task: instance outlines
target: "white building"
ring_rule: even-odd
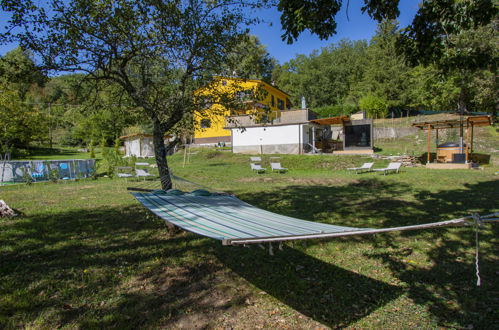
[[[154,151],[153,136],[149,134],[142,134],[133,134],[125,136],[119,138],[124,141],[125,151],[125,157],[129,157],[133,156],[141,158],[145,158],[154,157]],[[169,142],[169,138],[165,138],[164,142],[166,146]]]
[[[294,154],[317,153],[358,154],[373,153],[372,136],[372,120],[352,120],[346,116],[317,119],[317,114],[307,109],[282,111],[281,116],[267,123],[258,122],[251,115],[233,116],[226,122],[226,129],[231,129],[231,145],[234,153],[260,154]],[[341,125],[335,128],[331,125]]]
[[[280,117],[272,121],[272,123],[256,123],[253,117],[247,115],[231,117],[227,128],[231,130],[231,143],[234,153],[263,154],[299,154],[312,151],[318,132],[321,136],[329,128],[309,122],[316,118],[316,114],[309,110],[289,110],[282,112]]]

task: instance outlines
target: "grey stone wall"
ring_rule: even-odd
[[[414,135],[418,133],[418,129],[413,127],[399,127],[395,128],[391,127],[374,127],[374,138],[377,139],[398,138],[410,135]]]

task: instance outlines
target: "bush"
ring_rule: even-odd
[[[357,111],[358,109],[355,105],[349,104],[339,104],[335,105],[331,105],[315,108],[312,110],[317,113],[322,117],[332,117],[336,116],[349,115]]]
[[[95,152],[95,148],[94,141],[92,140],[90,140],[88,148],[89,149],[90,157],[91,158],[96,158]]]
[[[386,99],[373,94],[369,94],[359,99],[359,105],[361,110],[365,110],[368,116],[372,118],[385,118],[388,113],[388,103]]]
[[[223,153],[217,150],[211,150],[207,152],[205,156],[207,160],[208,159],[212,159],[220,156],[224,154]]]

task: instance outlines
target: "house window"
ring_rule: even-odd
[[[278,109],[283,110],[284,110],[284,101],[280,99],[278,99],[277,102]]]
[[[271,97],[271,106],[274,107],[275,105],[275,99],[273,94]]]
[[[211,120],[209,119],[202,119],[200,123],[200,125],[202,129],[209,128],[211,127]]]

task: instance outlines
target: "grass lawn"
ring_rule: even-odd
[[[15,157],[15,160],[56,160],[79,159],[87,159],[91,158],[89,152],[82,152],[78,150],[82,148],[72,147],[59,147],[51,149],[50,148],[36,147],[37,148],[32,148],[28,151],[24,150],[23,153],[24,155],[21,157]]]
[[[146,181],[134,182],[101,178],[95,181],[35,184],[0,187],[0,198],[23,214],[19,217],[0,220],[0,328],[138,328],[255,328],[306,329],[347,327],[352,328],[496,328],[499,317],[499,268],[498,241],[499,225],[488,225],[480,231],[480,271],[483,286],[477,287],[474,262],[475,244],[473,228],[450,228],[359,237],[289,243],[273,256],[259,247],[223,247],[220,242],[184,232],[169,234],[164,223],[146,210],[126,191],[126,186],[151,187],[157,183]],[[259,175],[249,172],[248,156],[205,150],[192,155],[190,165],[182,166],[183,153],[169,157],[174,174],[215,190],[230,192],[250,203],[273,212],[310,220],[342,225],[377,228],[430,222],[455,218],[475,212],[485,214],[499,211],[499,176],[494,174],[499,168],[490,166],[482,170],[427,170],[423,168],[403,168],[401,174],[384,176],[377,173],[351,174],[341,169],[364,162],[362,157],[300,156],[281,156],[282,165],[291,169],[287,174],[270,173]],[[197,187],[178,180],[175,185],[183,190]]]

